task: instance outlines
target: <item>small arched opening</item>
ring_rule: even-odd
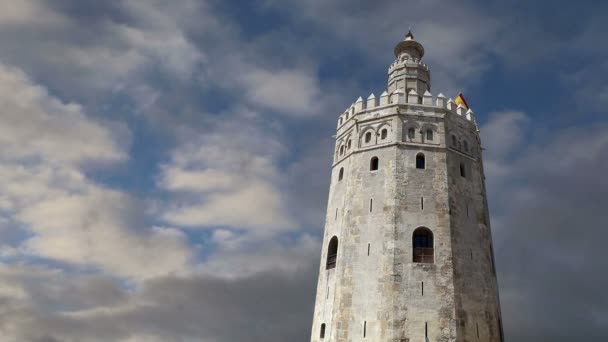
[[[336,267],[337,260],[338,246],[338,239],[335,235],[330,241],[328,247],[328,251],[326,264],[326,268],[327,270],[332,269]]]
[[[350,150],[351,148],[351,144],[352,146],[350,138],[347,142],[347,149]]]
[[[423,153],[420,153],[416,155],[416,168],[419,169],[425,169],[426,165],[425,161],[425,157]]]
[[[426,140],[428,141],[432,141],[433,139],[433,133],[432,129],[427,129],[426,134]]]
[[[378,157],[373,157],[370,161],[370,171],[374,171],[378,170],[379,166],[379,161]]]
[[[408,129],[408,137],[410,140],[414,140],[415,138],[415,128],[412,127]]]
[[[344,155],[344,146],[341,146],[340,149],[339,155],[342,156]]]
[[[367,143],[371,142],[372,137],[372,133],[371,132],[367,132],[365,135],[365,143]]]
[[[343,179],[344,169],[342,168],[340,168],[339,172],[338,181],[341,181]]]
[[[388,131],[387,129],[383,129],[381,132],[381,139],[383,140],[387,138]]]
[[[418,263],[434,263],[434,247],[433,234],[431,230],[425,227],[419,227],[414,231],[412,244],[413,248],[413,262]]]

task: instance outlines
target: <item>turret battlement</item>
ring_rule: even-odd
[[[469,121],[476,125],[475,116],[473,111],[455,103],[453,99],[447,98],[441,93],[434,97],[428,90],[421,97],[413,88],[407,95],[403,89],[397,89],[390,95],[385,91],[377,98],[374,93],[368,96],[366,101],[361,96],[339,116],[338,127],[339,128],[352,118],[363,113],[368,113],[375,110],[397,105],[410,105],[422,108],[427,107],[444,109],[447,113],[461,117],[465,120]]]
[[[418,67],[422,67],[425,70],[430,72],[430,68],[429,66],[418,59],[404,59],[402,60],[397,60],[395,61],[389,66],[388,71],[389,74],[393,72],[394,70],[403,68],[407,66],[412,66],[417,65]]]

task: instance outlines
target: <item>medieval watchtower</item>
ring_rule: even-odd
[[[440,94],[435,98],[430,94],[431,82],[429,67],[422,62],[425,48],[410,33],[395,48],[396,61],[388,68],[388,88],[377,99],[372,93],[365,102],[361,97],[339,117],[329,198],[311,341],[351,342],[362,341],[384,342],[469,341],[502,342],[503,338],[497,282],[494,264],[479,133],[473,112]]]

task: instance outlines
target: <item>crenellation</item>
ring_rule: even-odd
[[[376,98],[374,94],[373,93],[367,98],[367,102],[366,109],[372,109],[376,107]]]
[[[365,109],[365,105],[362,98],[363,97],[359,97],[355,103],[354,106],[354,110],[353,114],[359,113]]]
[[[389,96],[386,90],[381,94],[380,99],[380,106],[384,106],[389,104]]]
[[[428,90],[424,92],[422,104],[427,105],[431,105],[432,107],[433,99],[432,94],[431,94]]]

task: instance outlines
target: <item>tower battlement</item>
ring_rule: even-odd
[[[342,113],[339,117],[337,126],[338,130],[345,125],[352,119],[357,121],[379,116],[387,113],[385,109],[392,108],[398,108],[399,113],[439,115],[454,115],[470,122],[477,127],[474,113],[471,109],[467,109],[461,105],[456,105],[453,99],[447,98],[440,92],[435,98],[428,90],[421,96],[413,89],[406,95],[402,89],[398,89],[389,95],[385,90],[377,100],[374,93],[368,96],[365,102],[361,96]]]

